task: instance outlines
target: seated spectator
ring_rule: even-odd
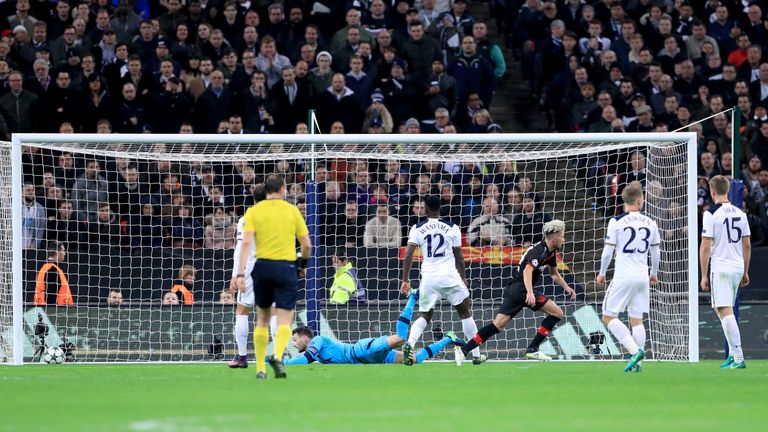
[[[109,292],[106,298],[106,304],[109,306],[121,306],[123,303],[123,295],[120,289],[112,288]]]
[[[529,246],[540,239],[541,234],[544,224],[552,219],[551,215],[537,209],[537,206],[533,196],[528,195],[523,198],[522,212],[516,216],[512,223],[514,228],[515,243],[525,246]]]
[[[140,215],[135,215],[131,218],[130,225],[130,246],[135,253],[140,253],[144,250],[150,251],[151,249],[161,247],[164,240],[164,234],[161,217],[156,214],[156,208],[151,199],[147,197],[143,201]]]
[[[96,248],[100,245],[105,246],[123,246],[123,239],[121,230],[121,226],[118,219],[112,211],[109,202],[99,203],[96,223],[88,223],[89,241],[91,248]]]
[[[37,273],[35,285],[34,304],[37,306],[54,305],[61,306],[70,306],[74,305],[73,297],[67,277],[65,273],[59,265],[66,257],[66,249],[63,243],[53,241],[48,243],[47,260],[40,268]]]
[[[172,246],[175,247],[190,249],[196,249],[201,247],[203,243],[203,230],[201,225],[192,214],[191,208],[186,205],[182,205],[177,208],[176,213],[172,220],[171,232]]]
[[[510,190],[506,193],[505,198],[505,202],[503,208],[503,213],[506,218],[511,221],[518,215],[522,213],[523,203],[523,194],[515,187]]]
[[[424,220],[426,220],[426,208],[424,199],[420,198],[413,201],[410,206],[404,207],[407,209],[407,213],[399,218],[402,228],[402,233],[403,243],[406,243],[409,233],[410,228]]]
[[[468,229],[468,238],[470,246],[503,246],[513,244],[512,231],[512,226],[507,218],[499,214],[499,207],[498,202],[494,199],[489,197],[484,199],[482,205],[482,213],[471,222]]]
[[[342,246],[350,247],[361,246],[363,241],[366,217],[359,214],[359,207],[356,201],[347,201],[344,209],[344,213],[343,217],[339,218],[334,226],[329,226],[328,231],[331,235],[326,237],[326,241],[327,245]]]
[[[390,208],[386,205],[378,205],[376,212],[376,216],[368,221],[365,226],[363,246],[371,248],[392,248],[399,247],[401,243],[401,225],[397,218],[390,216]]]
[[[66,246],[68,250],[77,250],[82,240],[82,234],[85,228],[80,221],[76,219],[73,205],[71,201],[64,199],[58,201],[58,207],[56,215],[52,218],[49,218],[47,222],[46,237],[47,241],[56,241],[60,242]]]
[[[454,187],[450,184],[442,184],[440,191],[440,218],[455,224],[461,227],[461,197],[454,192]]]
[[[180,303],[178,296],[174,292],[170,291],[168,291],[164,293],[164,294],[161,301],[163,306],[164,305],[179,305]]]
[[[698,175],[702,177],[711,178],[716,175],[720,175],[721,173],[720,169],[716,164],[714,156],[706,151],[701,154],[700,159],[700,166],[699,170]]]
[[[335,271],[332,284],[329,290],[329,303],[334,304],[341,305],[349,303],[350,301],[354,304],[365,304],[367,301],[365,291],[357,275],[357,271],[354,267],[353,263],[349,258],[345,247],[338,247],[335,251],[332,257],[332,263]]]
[[[219,292],[218,301],[216,302],[220,305],[234,305],[236,304],[235,299],[233,294],[230,290],[226,289],[224,289]]]
[[[212,214],[205,218],[204,243],[204,247],[210,249],[232,249],[235,245],[236,223],[231,215],[229,215],[224,206],[216,206]]]
[[[371,184],[371,176],[367,170],[352,172],[351,176],[354,180],[347,191],[347,196],[348,200],[355,200],[359,205],[364,206],[368,204],[372,192],[373,192]]]
[[[195,299],[193,291],[193,287],[196,279],[196,268],[190,265],[182,265],[178,273],[178,279],[171,288],[170,293],[174,294],[177,298],[177,302],[181,302],[185,305],[192,305],[195,303]],[[163,299],[165,305],[165,295]],[[174,305],[179,303],[170,303]]]
[[[36,200],[34,184],[29,183],[25,183],[23,187],[23,207],[23,225],[22,229],[23,243],[23,248],[28,249],[35,249],[42,248],[44,244],[47,215],[45,208]]]

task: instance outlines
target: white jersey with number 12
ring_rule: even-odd
[[[416,245],[420,248],[422,257],[421,272],[426,275],[458,275],[455,265],[455,258],[453,252],[453,247],[461,247],[461,233],[459,227],[455,224],[438,219],[429,219],[412,226],[407,243]]]

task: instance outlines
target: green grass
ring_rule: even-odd
[[[0,367],[0,431],[207,431],[211,430],[360,431],[390,430],[399,431],[687,431],[764,430],[768,414],[768,361],[749,361],[747,370],[720,370],[716,361],[696,364],[647,362],[641,374],[624,374],[620,362],[590,363],[490,363],[480,366],[466,364],[460,368],[450,363],[430,363],[409,367],[398,365],[316,365],[288,367],[288,380],[255,381],[253,366],[245,370],[228,370],[224,364],[142,365],[38,365],[19,367]]]

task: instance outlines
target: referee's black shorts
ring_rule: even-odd
[[[273,302],[277,308],[293,310],[296,304],[298,296],[298,281],[296,261],[283,261],[275,260],[257,259],[251,273],[255,298],[255,304],[260,308],[265,309],[270,308]]]
[[[541,309],[550,299],[539,291],[534,289],[533,293],[536,301],[533,307],[526,305],[526,289],[523,282],[514,282],[506,288],[503,297],[503,301],[498,313],[512,317],[516,316],[524,307],[528,307],[534,311]]]

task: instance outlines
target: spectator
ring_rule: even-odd
[[[458,226],[461,226],[461,210],[462,206],[461,201],[461,197],[455,193],[452,185],[446,183],[441,186],[440,191],[440,217]]]
[[[171,291],[168,291],[164,293],[164,294],[161,301],[162,305],[179,305],[180,303],[179,298],[176,293]]]
[[[201,225],[192,214],[191,208],[186,205],[181,205],[176,209],[176,213],[172,219],[171,234],[172,246],[187,249],[196,249],[201,247],[203,243],[203,230]]]
[[[286,66],[291,66],[290,60],[277,52],[275,39],[271,36],[266,36],[261,39],[260,52],[256,59],[256,67],[267,75],[267,87],[271,89],[276,82],[282,78],[282,69]]]
[[[67,276],[64,271],[59,265],[63,262],[67,255],[65,245],[54,241],[49,243],[47,253],[47,260],[40,268],[37,273],[35,285],[34,304],[37,306],[54,305],[59,306],[74,306],[73,297]]]
[[[120,306],[123,304],[123,295],[120,289],[112,288],[111,287],[106,298],[106,302],[107,306],[113,306],[111,307]]]
[[[327,237],[327,241],[334,245],[339,246],[343,245],[349,247],[361,246],[364,235],[365,225],[365,217],[359,214],[359,207],[356,201],[347,201],[344,210],[344,216],[339,220],[335,226],[328,226],[329,230],[334,234]]]
[[[219,205],[214,207],[213,213],[205,218],[204,247],[210,249],[233,249],[235,245],[236,224],[231,215],[227,214],[225,207]]]
[[[508,220],[513,221],[517,215],[522,214],[523,204],[523,194],[515,187],[508,191],[505,195],[505,202],[503,208],[503,214]]]
[[[178,279],[171,288],[170,293],[174,294],[177,298],[177,302],[173,303],[170,299],[168,303],[167,302],[164,294],[163,304],[178,304],[181,303],[185,305],[195,305],[195,298],[193,289],[196,278],[197,269],[190,265],[182,265],[179,270],[178,275]]]
[[[308,84],[304,81],[297,80],[294,68],[290,66],[285,66],[282,72],[282,77],[272,89],[276,110],[276,121],[275,128],[277,132],[286,133],[291,133],[299,122],[306,120],[306,115],[307,111],[312,105],[311,90]]]
[[[330,130],[333,123],[338,121],[342,123],[347,133],[359,133],[363,118],[362,113],[362,107],[358,106],[356,100],[353,96],[354,92],[346,86],[346,80],[344,75],[340,73],[335,73],[332,78],[331,86],[318,96],[317,105],[324,108],[318,112],[318,120],[321,131],[326,131]]]
[[[235,95],[230,90],[225,88],[224,83],[224,77],[221,71],[216,70],[210,73],[211,84],[202,94],[197,100],[195,110],[195,118],[193,124],[196,130],[205,133],[211,133],[216,131],[216,127],[221,120],[228,119],[234,111],[235,105]]]
[[[470,94],[477,93],[485,106],[490,106],[493,92],[496,86],[496,79],[491,65],[486,59],[478,55],[477,50],[477,44],[472,36],[464,36],[462,40],[462,54],[451,64],[447,67],[447,73],[455,78],[457,82],[458,99],[460,104],[464,104],[468,99]]]
[[[22,221],[23,249],[37,249],[43,247],[43,242],[45,238],[46,221],[47,217],[45,208],[36,200],[35,189],[34,185],[30,183],[25,183],[22,190],[23,202],[23,217]]]
[[[365,226],[363,246],[367,247],[386,248],[392,248],[399,247],[401,243],[401,225],[397,218],[390,216],[390,211],[388,205],[378,205],[376,212],[376,216],[368,221]]]
[[[234,305],[236,304],[234,296],[232,292],[231,293],[228,289],[224,289],[219,292],[219,294],[217,304],[222,305]]]
[[[499,214],[499,207],[498,202],[493,198],[489,197],[482,200],[482,213],[471,222],[468,229],[468,238],[470,246],[503,246],[513,244],[512,233],[512,226],[507,218]]]
[[[749,89],[752,100],[757,104],[765,107],[768,106],[768,62],[760,63],[757,81],[753,80],[749,85]]]
[[[345,247],[338,247],[335,251],[332,257],[332,264],[335,270],[332,284],[329,290],[329,301],[331,304],[342,305],[349,303],[350,301],[354,304],[366,304],[366,294],[352,262],[349,258]]]
[[[516,216],[512,223],[514,230],[515,243],[525,246],[529,246],[539,240],[544,224],[552,219],[551,215],[537,209],[537,205],[534,195],[526,195],[523,199],[522,212]]]
[[[720,175],[721,173],[720,169],[717,167],[715,159],[713,155],[706,151],[701,153],[700,160],[700,166],[698,174],[701,177],[711,178],[716,175]]]
[[[130,223],[130,245],[134,253],[140,254],[144,252],[148,252],[163,245],[164,235],[161,218],[156,213],[156,206],[149,197],[142,199],[141,214],[132,216]]]
[[[23,88],[23,75],[19,72],[10,72],[7,82],[9,91],[0,98],[0,113],[7,124],[7,131],[11,133],[28,133],[37,131],[37,122],[40,116],[36,115],[38,108],[38,96],[32,92]]]
[[[89,243],[92,249],[97,250],[99,246],[113,246],[118,247],[123,245],[122,228],[117,217],[114,215],[108,202],[103,202],[98,204],[97,220],[88,224],[89,238]]]
[[[86,162],[86,168],[84,172],[74,183],[72,187],[72,199],[76,209],[78,219],[82,221],[92,222],[96,222],[99,204],[103,202],[108,202],[109,194],[109,187],[107,181],[100,174],[100,164],[96,159],[92,159]]]

